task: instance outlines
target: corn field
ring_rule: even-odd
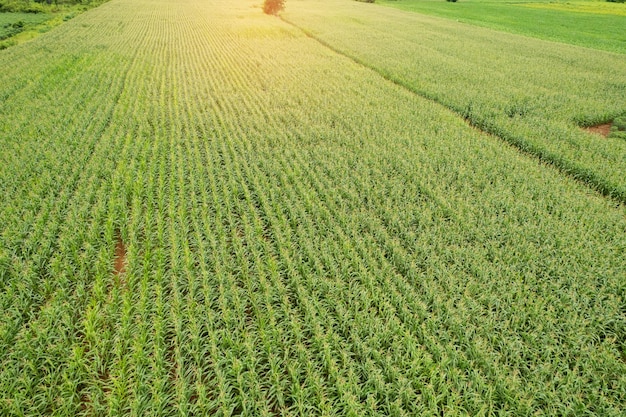
[[[443,19],[376,6],[364,7],[352,1],[326,0],[323,8],[317,0],[294,0],[287,9],[286,20],[332,49],[377,72],[385,78],[419,95],[447,107],[476,127],[559,169],[562,173],[585,182],[592,188],[622,203],[626,202],[626,141],[620,138],[599,138],[579,128],[608,122],[626,113],[626,60],[623,54],[606,52],[508,34]]]
[[[395,78],[339,52],[356,34],[339,5],[331,19],[316,19],[335,3],[288,1],[284,20],[262,14],[260,3],[249,0],[112,0],[36,39],[0,52],[0,335],[0,416],[429,416],[624,415],[626,409],[626,211],[623,204],[560,166],[469,125],[452,105],[454,85],[441,83],[441,100],[417,94]],[[578,131],[562,139],[581,149],[576,156],[564,147],[562,160],[586,168],[615,189],[614,198],[624,191],[624,142],[608,138],[597,148],[582,149],[594,136]],[[575,116],[599,117],[626,108],[615,93],[625,71],[606,78],[602,68],[588,68],[579,90],[562,92],[577,106],[577,91],[604,86],[606,106],[563,110],[563,116],[542,127],[552,135],[575,131],[565,122]],[[554,144],[530,128],[527,140],[552,151]],[[584,55],[623,58],[617,55],[545,43]],[[418,36],[401,26],[386,28],[398,38]],[[508,117],[511,131],[529,125],[522,117]],[[481,106],[501,91],[488,84]],[[389,46],[401,62],[403,42]],[[327,29],[337,35],[321,41],[314,38]],[[552,94],[540,77],[533,88]],[[357,4],[354,8],[371,14],[368,4]],[[303,31],[292,23],[316,25]],[[535,70],[519,62],[523,74]]]

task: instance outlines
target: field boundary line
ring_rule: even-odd
[[[453,106],[446,104],[436,97],[412,86],[400,78],[396,77],[377,67],[369,64],[363,60],[340,49],[317,36],[313,32],[302,27],[282,16],[278,17],[284,22],[300,31],[307,37],[316,41],[321,45],[363,67],[375,72],[384,79],[419,97],[443,107],[463,119],[468,126],[479,131],[484,134],[494,137],[514,148],[521,153],[555,168],[559,172],[603,196],[612,200],[622,205],[626,204],[626,191],[600,177],[590,170],[575,163],[564,159],[521,138],[514,135],[504,133],[496,126],[491,125],[488,120],[478,119],[476,115],[470,114]]]

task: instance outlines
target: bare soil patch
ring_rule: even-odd
[[[611,128],[612,124],[610,123],[607,123],[599,125],[582,128],[585,130],[591,133],[600,135],[607,138],[610,133]]]
[[[127,253],[126,248],[121,238],[118,237],[115,250],[114,271],[115,275],[118,276],[122,275],[125,271],[126,267],[126,263]]]

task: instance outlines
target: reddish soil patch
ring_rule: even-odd
[[[603,124],[584,128],[584,130],[588,131],[588,132],[600,135],[604,137],[606,137],[609,135],[612,124],[610,123],[605,123],[607,124]]]
[[[114,272],[117,277],[125,272],[126,264],[127,253],[126,248],[121,238],[118,238],[116,245],[115,251]]]

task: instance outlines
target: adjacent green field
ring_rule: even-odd
[[[42,14],[18,13],[0,13],[0,40],[3,40],[24,30],[25,28],[39,24],[49,18],[49,16]]]
[[[17,41],[14,39],[17,35],[30,31],[34,28],[41,27],[43,23],[52,19],[51,15],[40,13],[41,14],[23,13],[0,13],[0,50],[4,49],[10,46],[17,44]]]
[[[105,0],[71,0],[50,2],[44,1],[22,0],[0,0],[0,50],[31,40],[85,11],[100,4]]]
[[[214,416],[623,415],[626,410],[626,209],[574,179],[490,135],[469,127],[456,113],[384,79],[379,74],[336,53],[281,20],[263,15],[257,3],[247,0],[112,0],[35,40],[0,52],[0,327],[0,415],[110,416]],[[598,85],[602,69],[586,70],[589,86]],[[307,16],[294,6],[289,18]],[[335,17],[327,19],[328,28],[338,29]],[[309,16],[318,29],[318,12]],[[520,72],[531,71],[521,59]]]
[[[499,137],[521,149],[550,163],[572,176],[586,182],[596,189],[621,201],[626,201],[626,141],[619,138],[603,138],[582,130],[578,127],[606,122],[626,113],[626,59],[621,55],[532,39],[489,30],[452,21],[359,2],[302,0],[293,0],[286,14],[286,18],[326,45],[411,91],[444,105],[466,119],[474,126]]]
[[[458,4],[439,0],[377,0],[382,4],[404,10],[454,19],[458,21],[518,34],[626,54],[626,4],[601,1],[506,0],[459,0]]]

